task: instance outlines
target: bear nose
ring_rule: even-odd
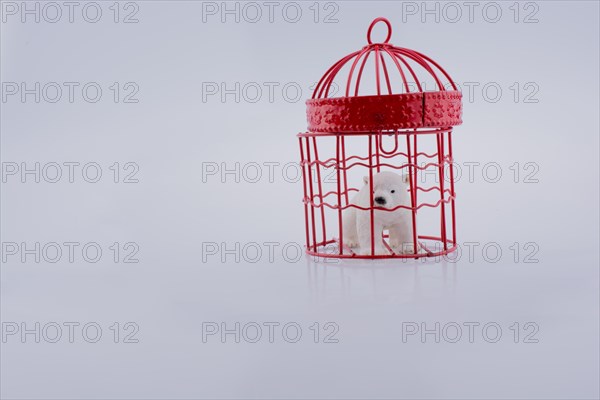
[[[381,205],[385,205],[386,203],[386,199],[383,197],[375,197],[374,201],[378,204]]]

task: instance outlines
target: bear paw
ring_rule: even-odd
[[[355,248],[359,246],[358,241],[355,239],[349,238],[351,239],[345,239],[344,237],[343,244],[345,246],[351,248]]]
[[[383,247],[375,248],[375,249],[375,255],[390,255],[390,253]],[[370,256],[371,254],[371,249],[369,248],[361,248],[361,250],[357,253],[360,255]]]
[[[402,254],[406,255],[415,254],[421,253],[421,247],[417,242],[417,251],[415,251],[415,248],[413,243],[395,243],[390,245],[396,254]]]

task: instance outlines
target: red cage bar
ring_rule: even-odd
[[[353,258],[413,258],[437,256],[452,252],[456,247],[455,201],[452,146],[452,127],[462,123],[462,96],[448,74],[435,61],[416,51],[394,46],[389,43],[392,31],[390,22],[384,18],[377,18],[370,24],[367,35],[368,45],[336,62],[321,78],[307,104],[308,131],[298,134],[303,178],[306,240],[307,254],[322,257]],[[358,187],[350,185],[354,178],[348,176],[357,168],[368,176],[371,193],[373,192],[373,174],[388,170],[407,175],[410,203],[390,210],[374,206],[372,195],[369,207],[361,207],[350,203],[350,193],[359,191]],[[395,252],[389,245],[389,234],[384,232],[381,239],[387,254],[375,254],[374,214],[376,210],[393,211],[399,208],[408,209],[411,213],[413,253]],[[369,254],[359,254],[344,244],[343,231],[344,212],[352,207],[370,213],[371,245]],[[365,80],[363,73],[371,56],[375,79],[373,95],[359,95],[359,89]],[[377,22],[384,22],[389,30],[384,43],[372,43],[371,32]],[[433,82],[435,91],[424,90],[426,81],[420,81],[424,71],[427,79]],[[336,87],[345,87],[344,97],[329,97]],[[401,84],[394,91],[392,73],[399,76]],[[417,221],[426,211],[427,215],[422,222]],[[347,76],[340,72],[348,69]],[[433,176],[435,183],[429,183]]]

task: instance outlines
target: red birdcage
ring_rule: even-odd
[[[367,33],[368,45],[336,62],[321,78],[307,104],[308,132],[298,134],[303,175],[306,242],[307,253],[318,257],[359,258],[413,258],[444,255],[456,249],[455,195],[451,136],[453,126],[461,124],[462,96],[448,74],[433,60],[419,52],[390,44],[391,24],[386,18],[377,18],[370,25]],[[404,200],[383,208],[384,197],[374,197],[384,179],[396,179],[394,174],[380,174],[385,171],[393,172],[406,183]],[[372,43],[371,32],[377,22],[384,22],[389,30],[384,43]],[[358,230],[362,238],[368,237],[370,243],[356,247],[350,232]],[[352,200],[351,196],[369,196],[368,205]],[[368,82],[363,72],[373,69],[375,81]],[[394,212],[400,225],[387,226],[391,216]],[[345,88],[344,97],[332,97],[337,88]],[[365,175],[365,183],[360,188],[357,170]],[[352,231],[350,223],[356,224],[368,220],[368,226],[358,225]],[[359,95],[359,87],[365,92],[365,87],[373,92]],[[394,235],[405,236],[400,239],[390,237],[393,228]],[[427,90],[426,84],[433,84],[433,91]],[[399,240],[404,246],[399,250],[397,246]],[[400,78],[394,84],[394,74]],[[356,222],[357,214],[363,219]],[[352,193],[362,191],[360,195]]]

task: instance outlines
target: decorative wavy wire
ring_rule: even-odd
[[[341,207],[335,204],[330,204],[326,202],[316,203],[308,197],[304,197],[303,202],[316,208],[320,208],[324,206],[336,210],[340,209],[343,210],[350,208],[354,208],[365,211],[370,211],[371,209],[391,212],[400,209],[413,210],[413,208],[413,207],[401,205],[393,208],[372,207],[363,207],[351,204]],[[426,207],[434,208],[443,203],[448,204],[456,197],[449,189],[445,189],[444,192],[449,194],[448,198],[441,199],[434,203],[422,203],[414,207],[414,210],[418,210],[421,208]],[[330,192],[323,196],[317,194],[313,196],[313,199],[318,197],[322,199],[333,193],[337,195],[337,192]],[[433,187],[425,189],[417,187],[418,190],[425,191],[429,191],[440,188]],[[347,193],[350,191],[358,191],[355,189],[350,189],[341,193],[343,194]]]
[[[420,166],[413,163],[405,163],[401,165],[395,165],[383,162],[371,163],[356,162],[347,164],[351,160],[369,161],[369,157],[351,156],[336,162],[336,157],[330,158],[324,161],[316,160],[311,161],[303,160],[300,165],[311,167],[317,165],[326,168],[334,168],[342,171],[346,171],[353,167],[359,166],[376,168],[385,167],[400,170],[412,167],[418,170],[425,170],[432,167],[438,168],[453,164],[450,156],[447,155],[442,158],[442,163],[431,162]],[[336,204],[331,204],[324,201],[328,196],[337,196],[339,192],[334,190],[323,194],[317,193],[303,198],[303,202],[316,208],[320,208],[324,206],[336,210],[340,209],[355,208],[367,211],[372,209],[369,207],[362,207],[350,204],[342,207]],[[449,195],[447,199],[441,199],[435,203],[423,203],[418,205],[413,209],[418,210],[423,207],[436,207],[443,203],[448,203],[455,198],[455,194],[449,189],[442,189],[436,186],[427,187],[415,186],[416,190],[422,192],[430,192],[436,190],[441,193]],[[393,154],[379,154],[378,158],[391,159],[400,156],[408,159],[408,153],[398,152]],[[378,207],[372,207],[376,210],[393,211],[400,209],[412,210],[413,207],[405,206],[401,205],[391,209]],[[416,155],[427,158],[438,158],[438,153],[430,153],[421,152]],[[342,196],[346,196],[351,192],[359,191],[359,189],[349,188],[339,193]],[[377,154],[373,154],[371,158],[377,158]]]

